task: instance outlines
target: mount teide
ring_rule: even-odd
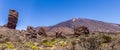
[[[120,32],[120,25],[119,24],[109,23],[95,20],[88,19],[80,18],[73,18],[73,19],[62,22],[52,26],[48,27],[46,27],[48,31],[52,32],[59,31],[67,33],[71,33],[72,32],[73,34],[73,28],[75,27],[84,26],[88,27],[88,29],[92,32]],[[39,28],[38,26],[37,28]]]

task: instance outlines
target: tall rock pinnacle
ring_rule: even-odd
[[[18,20],[18,12],[15,10],[11,9],[9,12],[8,19],[7,27],[11,29],[16,29],[16,27]]]

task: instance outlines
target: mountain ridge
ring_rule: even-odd
[[[66,21],[61,22],[55,25],[47,27],[47,31],[52,31],[52,32],[55,32],[55,31],[64,31],[65,32],[64,30],[66,29],[69,29],[69,31],[66,31],[66,32],[72,32],[74,27],[75,28],[75,27],[86,26],[91,32],[120,32],[120,24],[110,23],[109,22],[103,22],[104,21],[92,20],[92,19],[86,19],[86,18],[73,18],[74,19],[66,20]],[[39,28],[39,27],[38,27]],[[70,31],[71,30],[71,31]]]

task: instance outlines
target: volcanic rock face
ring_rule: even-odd
[[[12,29],[16,29],[16,25],[18,21],[18,12],[14,10],[10,10],[9,12],[8,19],[7,27]]]
[[[79,27],[78,27],[74,29],[74,35],[77,37],[81,35],[82,34],[89,34],[89,31],[87,27],[83,26]]]
[[[37,38],[37,34],[36,30],[33,30],[35,29],[31,26],[28,26],[27,29],[27,31],[30,33],[25,35],[30,39],[35,38]]]
[[[47,35],[44,28],[41,27],[39,30],[38,34],[40,35],[47,36]]]

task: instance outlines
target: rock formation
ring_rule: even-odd
[[[62,32],[56,32],[56,38],[58,38],[62,36]]]
[[[83,26],[79,27],[78,27],[74,29],[74,34],[76,37],[81,35],[82,34],[89,34],[89,31],[87,27]]]
[[[25,35],[31,39],[34,38],[37,38],[37,34],[36,30],[33,30],[35,29],[31,26],[28,26],[27,29],[27,31],[30,33]]]
[[[33,27],[32,26],[28,26],[27,29],[28,32],[32,32],[33,31]]]
[[[38,34],[40,35],[47,36],[47,35],[44,28],[40,27],[42,28],[39,28]]]
[[[67,38],[61,34],[63,33],[61,32],[56,32],[56,38],[64,38],[62,39]]]
[[[18,20],[18,12],[15,10],[11,10],[9,11],[8,20],[7,27],[11,29],[16,29],[16,27]]]

